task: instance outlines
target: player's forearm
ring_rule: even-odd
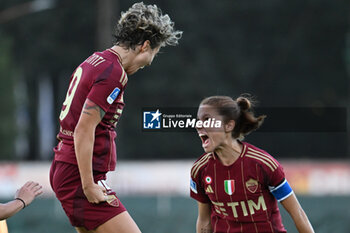
[[[309,221],[307,216],[303,210],[296,197],[294,193],[282,201],[281,202],[281,203],[288,213],[289,213],[292,218],[299,233],[314,233],[313,227]]]
[[[299,213],[293,216],[292,214],[292,217],[294,222],[299,233],[314,233],[313,227],[312,226],[308,219],[308,218],[302,208],[300,208],[299,211]]]
[[[74,140],[75,152],[82,183],[83,188],[94,182],[93,180],[92,163],[93,152],[94,138],[94,130],[87,128],[79,128],[77,127],[74,133]]]
[[[198,219],[197,221],[196,228],[196,233],[211,233],[213,232],[212,229],[211,225],[210,220],[206,221],[203,221]]]
[[[13,200],[5,204],[0,204],[0,220],[3,220],[8,218],[12,216],[18,212],[23,208],[23,204],[21,201],[17,200]]]

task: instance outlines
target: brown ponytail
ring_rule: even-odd
[[[232,132],[232,136],[235,138],[242,138],[247,135],[251,132],[259,128],[263,122],[266,116],[264,115],[256,117],[254,115],[253,108],[252,110],[253,105],[249,98],[250,97],[241,96],[236,99],[237,104],[239,107],[241,112],[240,116],[236,122],[236,126]]]
[[[236,124],[232,133],[232,137],[235,138],[242,139],[251,132],[259,128],[263,122],[266,116],[262,115],[257,117],[254,116],[253,107],[253,102],[248,95],[242,95],[235,100],[230,97],[226,96],[214,96],[208,97],[203,100],[200,105],[209,105],[215,107],[220,115],[223,116],[225,124],[229,122],[230,120],[234,120]]]

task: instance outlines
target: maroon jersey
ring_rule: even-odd
[[[114,170],[116,165],[116,150],[115,141],[116,133],[114,129],[122,112],[124,105],[123,94],[128,80],[127,75],[120,63],[120,59],[117,53],[110,49],[101,52],[97,52],[92,55],[81,64],[79,66],[72,75],[70,83],[60,116],[60,130],[58,135],[59,143],[54,149],[55,153],[55,160],[73,164],[77,164],[74,148],[74,141],[73,134],[81,113],[84,103],[87,98],[99,106],[105,113],[103,118],[96,128],[95,133],[95,139],[93,153],[93,170],[104,172]]]
[[[220,161],[215,153],[210,153],[202,155],[193,165],[191,171],[191,197],[202,203],[210,203],[211,207],[211,222],[214,233],[222,232],[233,233],[239,232],[250,233],[281,233],[286,232],[282,222],[276,199],[271,193],[269,187],[276,187],[284,181],[285,177],[282,167],[273,157],[266,152],[247,143],[242,142],[243,146],[242,152],[238,159],[230,166],[224,166]]]

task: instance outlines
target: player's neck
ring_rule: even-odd
[[[219,158],[223,165],[227,166],[231,165],[238,159],[240,155],[242,150],[242,146],[236,139],[232,139],[229,143],[224,144],[215,150],[215,152]]]
[[[123,66],[124,70],[127,70],[131,64],[131,63],[134,58],[135,57],[131,54],[135,51],[131,49],[126,49],[120,46],[116,45],[114,45],[111,49],[115,51],[119,56],[118,56],[120,60],[121,65]]]

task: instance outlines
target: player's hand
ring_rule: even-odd
[[[35,197],[43,193],[42,187],[39,183],[31,181],[29,181],[23,185],[20,189],[16,191],[15,198],[19,198],[23,200],[24,201],[26,206],[30,204],[34,199]]]
[[[98,204],[98,203],[106,201],[106,189],[94,183],[91,184],[83,188],[83,191],[89,202],[92,203]]]

